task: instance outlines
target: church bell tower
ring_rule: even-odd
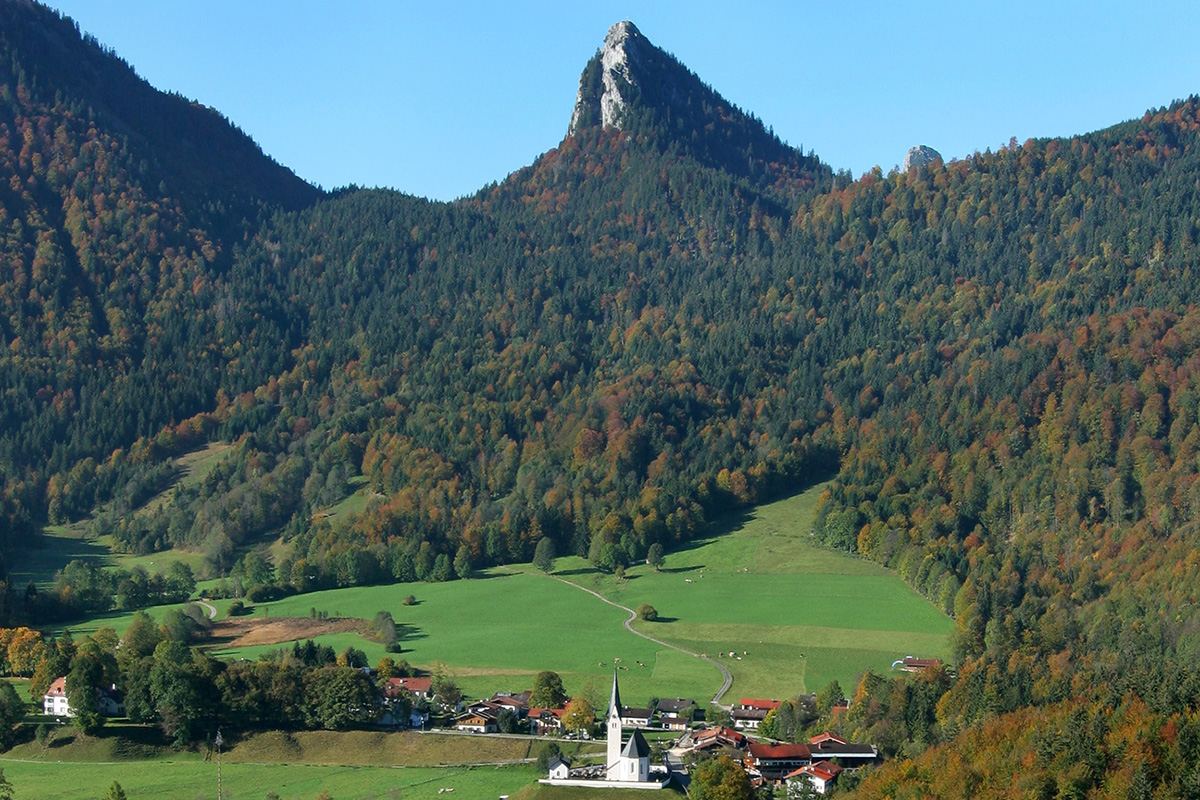
[[[617,671],[614,670],[609,706],[606,716],[607,755],[606,762],[607,767],[606,776],[609,781],[620,781],[621,751],[622,746],[621,739],[621,706],[617,678]]]

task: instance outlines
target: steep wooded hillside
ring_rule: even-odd
[[[46,494],[53,474],[76,486],[115,451],[171,422],[211,407],[218,387],[238,392],[260,384],[285,365],[279,350],[286,322],[265,318],[251,303],[236,302],[220,276],[231,267],[233,246],[272,208],[304,206],[320,194],[266,157],[252,141],[213,111],[152,89],[119,59],[79,33],[74,24],[35,4],[14,0],[0,4],[0,218],[4,267],[0,280],[0,540],[6,547],[42,520],[82,514],[90,508],[96,494],[85,486],[86,499],[60,487]],[[106,497],[124,469],[116,469],[101,496]],[[254,364],[238,360],[253,352]]]

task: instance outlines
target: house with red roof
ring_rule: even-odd
[[[743,698],[732,708],[731,713],[735,728],[747,730],[756,730],[770,711],[778,708],[782,702],[771,699],[749,698]]]
[[[543,735],[563,732],[562,718],[565,713],[566,708],[532,708],[529,712],[530,733],[534,735]]]
[[[825,795],[836,780],[839,774],[843,772],[843,768],[826,761],[821,761],[801,767],[785,776],[784,781],[790,786],[801,781],[806,781],[817,793]]]

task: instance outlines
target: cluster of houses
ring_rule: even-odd
[[[456,718],[454,727],[459,730],[480,733],[493,733],[499,731],[501,715],[506,711],[512,714],[517,722],[528,721],[529,733],[536,735],[554,735],[567,733],[562,721],[566,711],[566,707],[554,708],[530,707],[531,691],[518,692],[500,692],[466,706]],[[618,713],[622,728],[683,731],[688,729],[699,711],[696,701],[688,698],[670,698],[658,700],[652,707],[620,706]]]

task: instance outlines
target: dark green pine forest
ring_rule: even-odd
[[[886,564],[955,619],[955,678],[940,677],[919,715],[886,682],[863,680],[849,725],[869,736],[906,729],[889,751],[915,757],[880,768],[858,787],[867,796],[1200,797],[1200,306],[1200,99],[1191,96],[1094,134],[1022,142],[907,172],[872,172],[857,180],[784,143],[634,31],[639,52],[619,127],[600,124],[600,57],[584,68],[578,123],[560,145],[504,181],[449,205],[380,190],[319,191],[297,179],[215,111],[154,89],[70,21],[34,4],[9,0],[0,5],[0,541],[6,557],[37,544],[43,525],[81,520],[134,553],[181,547],[204,551],[209,575],[252,579],[265,594],[412,580],[451,580],[486,566],[530,559],[543,538],[610,571],[687,542],[717,516],[830,479],[815,533],[824,544]],[[93,591],[59,593],[3,584],[3,621],[36,624],[133,602],[92,572]],[[175,481],[181,455],[214,441],[232,445],[214,472],[148,513],[131,513]],[[347,520],[317,513],[365,484],[374,500]],[[255,549],[279,539],[286,555],[265,568]],[[906,709],[930,724],[896,724]]]

